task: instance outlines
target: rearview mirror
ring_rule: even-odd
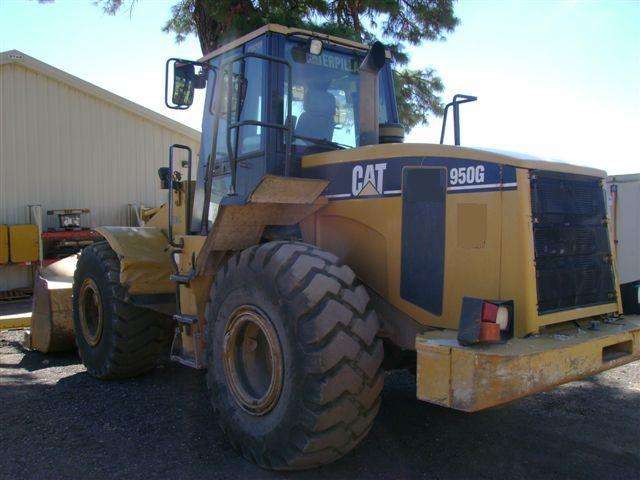
[[[177,109],[187,109],[192,105],[194,98],[194,90],[197,89],[205,88],[207,80],[208,70],[208,65],[187,60],[172,58],[166,62],[165,77],[165,104],[168,108]],[[171,100],[170,102],[168,96],[169,84],[169,73],[171,64],[173,64],[173,75]],[[199,73],[196,72],[196,66],[199,67]]]
[[[195,86],[195,68],[193,64],[187,63],[183,63],[176,61],[174,64],[174,74],[172,98],[172,102],[177,106],[188,107],[193,103],[193,99]]]

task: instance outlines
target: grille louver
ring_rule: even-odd
[[[598,178],[549,172],[533,171],[531,175],[531,196],[539,314],[611,302],[616,300],[610,245],[606,221],[606,207],[602,187]]]

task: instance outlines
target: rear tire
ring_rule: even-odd
[[[169,317],[153,311],[137,307],[125,300],[125,288],[119,283],[120,264],[119,259],[107,242],[99,242],[85,248],[79,258],[74,276],[73,289],[73,316],[76,344],[83,363],[92,376],[102,379],[127,378],[142,374],[154,368],[160,359],[167,353],[172,331],[172,326]]]
[[[351,450],[366,436],[379,409],[384,373],[381,367],[383,356],[382,341],[376,337],[379,325],[375,312],[369,308],[369,295],[348,266],[339,264],[337,257],[307,244],[280,241],[254,246],[232,257],[216,275],[207,307],[207,379],[213,405],[222,428],[235,448],[244,457],[264,468],[283,470],[305,469],[332,462]]]

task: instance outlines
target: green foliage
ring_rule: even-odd
[[[427,124],[431,115],[441,115],[443,108],[441,94],[444,88],[442,81],[433,69],[413,70],[406,67],[409,59],[404,50],[405,45],[419,45],[426,41],[444,40],[447,34],[453,32],[459,21],[454,15],[453,0],[178,0],[171,8],[171,16],[164,26],[163,31],[174,34],[177,42],[182,42],[189,34],[195,34],[199,39],[202,50],[205,54],[225,43],[268,23],[276,23],[293,27],[299,27],[369,43],[378,38],[385,43],[392,52],[395,86],[401,122],[409,129],[421,124]],[[137,0],[96,0],[106,13],[113,14],[122,8],[132,9]]]
[[[399,116],[406,129],[410,130],[417,125],[425,123],[430,114],[443,115],[443,105],[440,95],[444,89],[442,81],[435,73],[433,69],[415,70],[404,68],[394,70],[394,84]]]

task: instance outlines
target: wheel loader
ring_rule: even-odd
[[[212,405],[228,439],[242,456],[268,469],[304,469],[332,462],[349,452],[367,435],[378,412],[386,370],[407,369],[414,373],[418,399],[469,413],[492,407],[639,359],[640,320],[623,316],[603,187],[606,172],[517,154],[460,147],[459,105],[475,98],[461,95],[453,100],[455,144],[404,144],[387,50],[379,41],[369,46],[336,37],[269,24],[222,47],[197,61],[174,59],[167,61],[165,103],[181,110],[192,105],[195,89],[206,90],[201,143],[197,165],[188,146],[172,145],[167,166],[159,169],[159,179],[168,196],[167,202],[151,214],[143,227],[98,227],[105,241],[83,249],[70,282],[75,342],[87,372],[100,379],[135,377],[152,369],[164,356],[205,373]]]

